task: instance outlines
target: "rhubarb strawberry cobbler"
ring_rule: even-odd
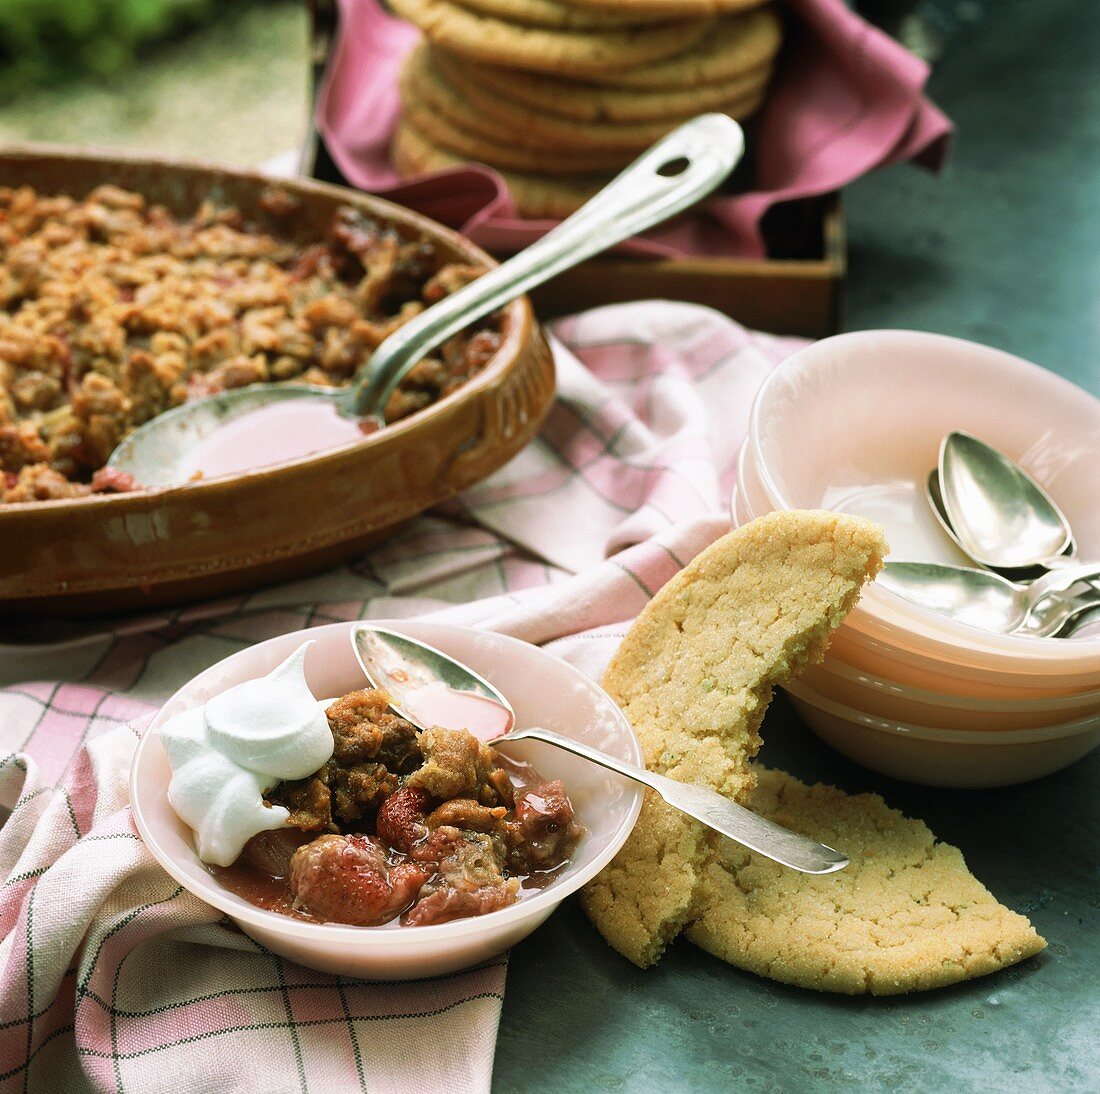
[[[445,262],[435,243],[402,237],[392,227],[347,205],[336,210],[325,240],[304,244],[291,239],[299,199],[279,189],[265,192],[261,224],[247,221],[238,210],[206,202],[191,217],[181,218],[138,193],[103,184],[81,199],[43,194],[29,187],[0,188],[0,502],[38,501],[133,489],[135,483],[104,465],[121,438],[154,416],[189,399],[264,381],[291,381],[341,386],[389,333],[481,272],[476,266]],[[408,374],[385,408],[387,422],[403,418],[449,393],[485,366],[500,344],[499,324],[491,319],[452,339]]]
[[[467,730],[436,727],[420,731],[389,708],[385,694],[376,690],[354,690],[322,709],[306,685],[302,666],[308,643],[266,677],[242,684],[171,720],[159,730],[173,768],[168,801],[194,830],[199,856],[222,886],[262,908],[307,920],[365,926],[423,926],[505,909],[555,879],[566,866],[583,832],[562,782],[544,780],[531,766],[498,755]]]

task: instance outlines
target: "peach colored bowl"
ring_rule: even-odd
[[[1022,463],[1054,495],[1072,523],[1082,560],[1100,560],[1100,508],[1097,504],[1095,469],[1100,458],[1100,401],[1052,373],[1007,354],[958,339],[917,332],[873,330],[823,339],[788,358],[765,382],[756,399],[735,504],[760,516],[760,508],[846,508],[856,493],[878,487],[898,498],[910,498],[923,513],[923,483],[936,461],[941,437],[952,428],[974,432]],[[1033,686],[1076,690],[1100,686],[1100,637],[1068,641],[992,635],[955,622],[872,586],[844,626],[853,642],[858,632],[943,665],[954,664],[971,672],[1031,676]],[[886,527],[894,557],[907,557],[905,535]]]
[[[1025,698],[983,697],[950,694],[908,686],[852,667],[831,652],[823,663],[812,667],[802,674],[801,681],[819,694],[869,714],[932,727],[971,731],[997,731],[1032,728],[1092,717],[1100,721],[1100,691]]]
[[[842,754],[864,766],[897,779],[929,786],[968,788],[1005,786],[1031,781],[1069,766],[1100,745],[1100,719],[1094,716],[1080,720],[1029,729],[979,732],[915,725],[853,709],[824,696],[799,681],[785,685],[796,709],[812,731]]]
[[[197,858],[191,832],[170,807],[166,794],[171,770],[156,730],[175,714],[198,705],[231,686],[269,672],[307,638],[318,642],[306,656],[306,676],[318,698],[340,695],[366,684],[348,639],[354,623],[340,623],[284,635],[236,653],[203,672],[174,694],[158,713],[135,753],[130,780],[132,810],[139,833],[160,865],[187,889],[231,918],[246,933],[279,955],[323,971],[371,979],[402,979],[438,975],[478,963],[504,951],[539,926],[565,898],[597,874],[623,845],[637,818],[642,798],[638,785],[549,746],[531,742],[509,746],[509,754],[533,763],[544,776],[563,780],[586,831],[567,870],[549,886],[507,909],[445,924],[411,928],[369,928],[304,922],[258,908],[220,886]],[[643,763],[639,743],[620,709],[598,686],[573,667],[534,646],[509,637],[443,624],[400,621],[384,625],[429,643],[465,662],[501,689],[514,705],[519,725],[541,725],[638,764]]]
[[[484,370],[456,392],[415,415],[349,446],[250,473],[139,493],[0,507],[0,603],[6,615],[38,615],[142,608],[233,592],[324,568],[381,539],[407,519],[480,480],[507,461],[533,438],[554,397],[553,358],[525,297],[504,308],[502,346]],[[139,191],[185,215],[207,197],[238,206],[248,216],[262,221],[259,197],[272,182],[302,199],[292,233],[305,242],[323,236],[338,205],[349,204],[396,227],[403,235],[431,238],[447,259],[493,264],[487,255],[464,238],[434,222],[385,201],[345,189],[304,180],[272,180],[247,171],[122,154],[31,145],[6,147],[0,154],[0,174],[5,185],[31,185],[45,192],[80,195],[106,181]]]
[[[998,671],[963,663],[943,661],[914,650],[900,647],[887,640],[869,637],[843,625],[834,635],[828,657],[840,660],[852,668],[892,680],[897,684],[962,697],[1035,700],[1087,694],[1097,690],[1097,682],[1088,673],[1078,678],[1048,677],[1005,670]]]

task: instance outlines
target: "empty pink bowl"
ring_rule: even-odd
[[[306,639],[316,640],[305,661],[307,681],[318,699],[333,697],[368,685],[350,647],[351,621],[295,632],[244,649],[204,671],[172,696],[157,715],[135,753],[130,780],[132,808],[138,831],[160,865],[184,887],[231,918],[244,932],[274,952],[302,964],[328,972],[370,979],[403,979],[438,975],[481,962],[505,950],[537,928],[563,900],[597,874],[623,845],[637,818],[643,797],[638,785],[550,746],[531,741],[508,746],[508,754],[532,763],[544,776],[563,780],[586,832],[566,870],[547,887],[503,910],[433,926],[377,928],[305,922],[259,908],[221,886],[198,859],[190,829],[175,813],[166,799],[171,768],[156,730],[170,718],[243,681],[267,674]],[[499,687],[515,707],[518,725],[549,728],[636,764],[642,764],[640,745],[618,706],[597,685],[572,666],[530,644],[498,634],[436,623],[389,621],[383,625],[429,643],[465,663]]]
[[[874,518],[885,525],[893,558],[926,558],[928,550],[948,550],[945,535],[934,526],[924,498],[925,479],[936,463],[940,441],[952,429],[972,432],[1020,462],[1054,497],[1073,525],[1081,560],[1100,560],[1100,507],[1097,503],[1096,468],[1100,463],[1100,401],[1064,379],[1009,354],[957,339],[919,332],[875,331],[842,335],[817,342],[792,355],[767,378],[755,400],[736,504],[758,516],[765,502],[772,509],[813,508],[838,509]],[[1064,640],[995,635],[950,620],[872,585],[845,626],[854,642],[858,631],[928,661],[964,666],[966,670],[1036,677],[1035,685],[1079,689],[1100,686],[1100,637]]]

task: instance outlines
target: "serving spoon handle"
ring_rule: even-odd
[[[725,114],[705,114],[688,121],[651,147],[569,218],[527,248],[435,304],[391,334],[359,370],[337,404],[344,416],[381,420],[382,410],[406,371],[430,351],[477,320],[560,273],[677,214],[714,190],[730,173],[745,151],[742,127]]]
[[[837,851],[783,827],[724,797],[712,789],[677,781],[622,760],[555,732],[539,728],[516,729],[488,742],[493,747],[510,741],[535,740],[557,747],[653,789],[670,805],[715,831],[766,857],[803,873],[828,874],[844,868],[850,861]]]

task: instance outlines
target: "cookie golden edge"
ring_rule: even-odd
[[[600,68],[583,77],[584,82],[625,90],[649,90],[686,89],[727,81],[774,60],[781,47],[783,39],[783,22],[771,7],[760,7],[740,14],[717,18],[695,45],[673,56],[644,65],[634,65],[629,68]],[[505,67],[523,67],[506,61]]]
[[[619,155],[624,163],[631,156],[638,155],[675,128],[700,112],[696,107],[682,114],[643,120],[579,120],[554,114],[544,105],[538,107],[478,85],[478,69],[467,72],[461,60],[445,51],[415,49],[403,69],[415,94],[454,124],[474,132],[496,145],[517,145],[535,154],[550,147],[562,156]],[[720,98],[711,108],[741,121],[762,105],[763,88],[759,86]]]
[[[601,5],[581,6],[567,3],[562,0],[453,0],[456,6],[506,21],[532,27],[553,30],[592,30],[611,29],[676,20],[677,16],[670,16],[665,9],[659,7],[649,12],[622,10],[614,12]]]
[[[807,785],[781,771],[760,769],[760,782],[748,804],[759,813],[845,851],[853,860],[845,872],[821,877],[797,875],[742,848],[726,844],[722,854],[711,853],[703,869],[697,896],[698,906],[684,932],[688,941],[740,969],[800,988],[849,995],[894,995],[936,989],[999,971],[1039,953],[1047,944],[1027,918],[1007,908],[970,872],[959,849],[938,840],[925,824],[890,807],[876,794],[849,795],[828,785]]]
[[[766,516],[723,537],[701,554],[657,593],[631,628],[605,673],[604,686],[632,721],[646,754],[647,766],[686,781],[712,786],[735,798],[746,796],[755,782],[746,762],[761,745],[758,730],[774,686],[824,653],[828,635],[854,605],[862,585],[880,570],[887,547],[880,528],[868,521],[818,510]],[[739,682],[731,708],[720,712],[742,739],[734,743],[741,756],[725,756],[720,748],[708,750],[713,764],[724,769],[720,778],[711,777],[704,762],[666,764],[662,758],[666,734],[642,724],[631,712],[642,664],[652,667],[668,649],[669,622],[675,630],[678,603],[697,581],[722,581],[762,551],[772,566],[792,540],[804,546],[841,544],[844,576],[815,617],[783,644],[776,659],[761,665],[757,679],[747,688]],[[704,827],[667,806],[656,794],[647,793],[637,825],[615,859],[581,893],[581,903],[591,920],[611,946],[641,968],[652,966],[696,911],[709,837]],[[829,557],[829,573],[835,573],[836,552]],[[688,750],[699,741],[682,741]],[[664,720],[676,721],[679,711]]]
[[[703,19],[600,31],[569,31],[523,26],[462,8],[448,0],[390,0],[395,14],[417,25],[429,40],[451,51],[490,63],[535,71],[577,76],[619,69],[624,70],[677,55],[690,49],[705,36],[711,24]]]
[[[464,96],[430,65],[428,52],[421,47],[411,53],[402,69],[399,80],[404,116],[434,143],[458,155],[504,169],[550,175],[576,175],[618,171],[642,148],[654,142],[653,136],[634,147],[619,148],[594,142],[585,145],[548,139],[532,140],[529,134],[521,135],[515,126],[498,121],[482,113],[474,99]],[[524,121],[522,126],[528,130],[531,123]]]
[[[494,168],[507,185],[519,215],[529,219],[562,219],[579,209],[607,180],[600,177],[544,177]],[[391,147],[391,158],[399,174],[406,178],[419,174],[447,170],[469,165],[469,159],[439,148],[404,118],[398,124]]]
[[[561,2],[582,11],[600,11],[612,13],[632,13],[642,16],[659,13],[668,18],[688,19],[739,13],[767,6],[770,0],[561,0]]]
[[[510,102],[577,123],[611,124],[682,120],[697,113],[721,108],[725,103],[742,102],[765,92],[772,73],[771,62],[766,62],[732,79],[695,87],[656,89],[626,89],[575,82],[564,82],[543,74],[517,71],[463,60],[461,75],[456,65],[449,71],[440,66],[448,80],[464,93],[475,83],[482,92],[493,94]],[[433,61],[437,54],[447,52],[433,49]],[[445,55],[442,66],[449,63]]]

